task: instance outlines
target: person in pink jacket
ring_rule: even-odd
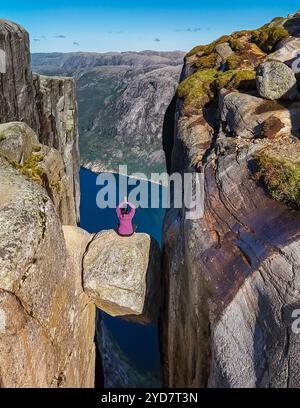
[[[135,231],[135,227],[132,223],[133,218],[135,214],[135,210],[136,208],[133,204],[128,202],[126,196],[124,200],[124,201],[117,206],[116,210],[119,221],[119,223],[117,229],[117,233],[122,236],[132,236]],[[130,213],[127,207],[128,204],[131,208]],[[125,205],[127,206],[123,208],[124,204]]]

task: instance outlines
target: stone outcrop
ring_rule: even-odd
[[[160,303],[160,251],[157,243],[149,235],[142,233],[136,233],[129,237],[121,237],[113,229],[97,234],[89,245],[83,261],[83,283],[85,292],[95,303],[99,308],[112,316],[121,316],[136,322],[146,323],[156,319]]]
[[[33,78],[34,79],[35,99],[38,111],[40,131],[39,136],[40,142],[48,146],[54,147],[60,153],[63,160],[67,191],[66,191],[68,211],[68,218],[63,218],[63,223],[75,225],[79,219],[79,203],[80,199],[79,178],[79,169],[80,163],[79,159],[78,134],[78,120],[75,83],[73,78],[40,76],[35,74]]]
[[[22,122],[11,122],[0,125],[0,155],[9,161],[20,173],[25,175],[42,185],[47,191],[63,223],[68,224],[73,224],[77,220],[69,216],[76,213],[74,210],[74,198],[72,194],[73,188],[71,180],[66,176],[64,162],[60,153],[55,149],[47,146],[40,143],[36,134],[29,126]]]
[[[257,88],[259,95],[263,98],[273,100],[282,99],[295,100],[298,94],[297,83],[295,75],[291,68],[290,69],[287,65],[280,61],[269,60],[259,65],[257,69],[257,74],[256,78],[257,84]]]
[[[289,66],[293,66],[292,65],[298,57],[299,59],[300,42],[300,38],[294,37],[288,37],[280,42],[280,43],[277,50],[267,56],[267,60],[279,61],[283,62]]]
[[[268,101],[257,96],[257,94],[243,93],[236,91],[221,90],[219,97],[220,115],[224,130],[228,134],[245,139],[266,138],[272,139],[292,135],[297,137],[300,125],[300,102],[295,102],[287,105],[276,101]]]
[[[52,202],[45,190],[35,182],[22,175],[5,160],[0,158],[0,220],[1,224],[0,239],[0,300],[1,304],[0,359],[0,383],[2,387],[78,387],[93,386],[94,370],[93,349],[94,351],[95,309],[84,293],[81,284],[81,262],[72,255],[71,246],[68,239],[66,246],[60,222]],[[80,251],[80,241],[78,239],[76,253]]]
[[[230,56],[234,53],[230,46],[231,45],[227,42],[219,44],[216,47],[216,53],[219,55],[220,61],[221,64],[226,63],[227,60],[229,56]]]
[[[299,144],[298,101],[270,101],[259,96],[255,83],[233,81],[231,75],[255,79],[255,68],[264,61],[260,58],[253,59],[246,51],[254,44],[261,49],[260,55],[280,54],[280,47],[297,37],[292,37],[299,27],[299,17],[290,15],[289,19],[277,19],[258,30],[238,32],[221,38],[209,45],[196,47],[186,57],[183,80],[178,89],[174,140],[165,143],[170,172],[202,173],[204,182],[204,215],[198,219],[190,220],[185,217],[185,208],[167,210],[164,229],[163,263],[164,291],[162,322],[162,342],[165,385],[172,387],[272,387],[285,388],[300,387],[299,337],[292,328],[294,310],[299,309],[300,269],[299,235],[300,227]],[[220,72],[216,46],[227,41],[235,52],[228,57],[224,71]]]
[[[33,130],[29,126],[22,122],[8,122],[10,123],[0,124],[0,156],[4,157],[9,160],[15,162],[19,164],[23,164],[30,158],[32,154],[34,149],[40,145],[37,136]]]
[[[70,78],[49,78],[32,75],[30,61],[29,36],[25,29],[14,23],[4,20],[0,20],[0,48],[5,56],[5,72],[0,75],[1,90],[0,95],[0,123],[20,121],[25,123],[36,132],[39,142],[50,147],[58,150],[62,158],[65,176],[67,182],[66,187],[67,207],[63,212],[62,223],[76,225],[79,218],[79,162],[77,116],[77,108],[74,81]]]
[[[0,387],[93,387],[95,375],[95,306],[85,294],[82,285],[82,259],[91,238],[89,234],[74,226],[62,227],[62,223],[77,225],[79,197],[78,174],[79,167],[78,148],[77,112],[73,79],[67,79],[31,77],[28,34],[23,28],[11,22],[0,20],[1,80],[0,102],[0,309]]]
[[[19,25],[9,21],[0,19],[0,50],[4,51],[5,61],[3,72],[0,76],[1,91],[0,96],[0,113],[1,123],[13,121],[24,121],[32,128],[36,131],[39,121],[34,96],[34,89],[32,85],[32,75],[30,65],[29,35],[25,29]]]

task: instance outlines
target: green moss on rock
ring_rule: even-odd
[[[218,75],[218,71],[215,69],[208,70],[198,71],[180,83],[177,89],[177,93],[178,97],[184,100],[184,107],[192,110],[196,109],[200,109],[214,97],[214,89],[213,85]]]
[[[237,51],[242,47],[242,43],[241,42],[238,38],[234,38],[232,35],[228,41],[230,46],[233,51]]]
[[[256,164],[256,175],[258,180],[263,183],[268,192],[273,199],[280,201],[295,209],[300,210],[300,164],[284,158],[273,156],[263,151],[262,151],[253,156]]]
[[[44,159],[44,155],[38,154],[32,154],[30,158],[22,164],[18,163],[15,161],[10,161],[10,165],[11,164],[22,174],[41,184],[42,184],[44,176],[44,171],[39,165],[40,162]]]
[[[262,50],[267,53],[272,52],[275,44],[279,41],[289,36],[288,32],[284,27],[275,25],[276,26],[272,26],[268,24],[257,30],[253,32],[252,38],[253,42]]]
[[[233,70],[238,68],[242,61],[242,57],[240,55],[236,54],[231,54],[227,59],[226,64],[227,62],[227,67],[229,70]]]
[[[199,58],[195,63],[197,70],[202,69],[202,70],[207,69],[211,69],[215,68],[218,59],[218,55],[216,52],[212,52],[211,54],[203,56],[204,57]]]
[[[257,30],[246,30],[223,36],[207,45],[201,45],[194,48],[187,54],[187,57],[195,56],[190,60],[196,72],[184,80],[179,86],[177,91],[178,97],[182,99],[185,113],[189,114],[197,111],[210,101],[217,96],[218,91],[223,88],[249,91],[256,89],[255,74],[254,68],[266,58],[266,52],[271,52],[276,42],[288,36],[288,32],[283,28],[282,24],[284,19],[276,18],[270,23],[265,25]],[[227,58],[226,64],[222,66],[222,70],[218,70],[220,67],[220,58],[216,50],[216,46],[226,42],[229,44],[234,53]]]
[[[207,56],[214,52],[217,45],[225,42],[229,42],[231,38],[231,36],[225,35],[219,38],[211,43],[207,45],[200,45],[193,48],[186,56],[186,57],[190,57],[197,54],[202,54],[205,56]]]
[[[227,72],[234,72],[234,74],[231,79],[225,86],[226,88],[231,89],[235,89],[248,91],[255,90],[256,88],[256,74],[254,70],[246,69],[245,70],[241,70],[229,71]]]
[[[236,89],[255,89],[255,70],[243,70],[219,71],[215,69],[210,69],[208,70],[201,70],[192,75],[180,83],[177,89],[177,94],[184,102],[184,108],[186,112],[193,113],[201,108],[215,97],[221,88]]]

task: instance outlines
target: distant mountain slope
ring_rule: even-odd
[[[140,171],[148,174],[154,171],[162,171],[166,168],[162,146],[162,127],[165,112],[173,97],[182,67],[184,53],[179,51],[168,52],[142,51],[142,52],[108,53],[103,54],[91,53],[70,53],[32,54],[32,66],[34,71],[48,75],[65,75],[74,76],[77,81],[77,93],[79,110],[80,147],[82,163],[88,167],[99,171],[104,169],[117,170],[119,164],[128,164],[129,172]]]

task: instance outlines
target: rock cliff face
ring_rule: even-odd
[[[78,148],[77,114],[73,79],[59,78],[32,77],[29,56],[28,34],[23,28],[11,22],[0,20],[1,73],[0,144],[0,363],[0,387],[93,387],[95,374],[95,306],[84,293],[82,285],[82,259],[91,236],[74,226],[64,227],[64,234],[62,224],[77,224],[79,197],[78,174],[79,167]]]
[[[58,150],[62,157],[64,165],[65,176],[67,181],[68,191],[66,191],[67,201],[67,210],[68,216],[62,220],[64,224],[70,224],[75,225],[79,219],[79,202],[80,198],[79,183],[79,148],[77,103],[76,98],[75,82],[72,78],[60,77],[52,77],[40,76],[35,74],[33,77],[35,96],[39,120],[39,138],[41,143],[53,147]]]
[[[299,309],[300,269],[300,186],[299,182],[300,160],[298,113],[299,105],[298,94],[295,90],[295,76],[290,69],[296,58],[288,44],[298,41],[300,23],[299,14],[285,19],[277,18],[258,30],[238,32],[221,38],[209,45],[196,47],[186,57],[182,80],[177,91],[175,136],[164,141],[170,171],[202,173],[204,177],[204,215],[196,220],[185,219],[185,209],[169,210],[165,219],[163,258],[164,290],[165,295],[162,316],[162,345],[166,386],[175,387],[300,387],[300,367],[299,362],[300,338],[292,329],[292,311]],[[283,97],[290,90],[288,99],[275,100],[274,89]],[[278,55],[281,62],[264,65],[265,60],[273,61]],[[288,71],[291,86],[287,88],[287,76],[280,75],[284,71]],[[269,95],[270,77],[272,77],[271,91]]]
[[[41,144],[57,149],[61,154],[64,166],[65,177],[68,181],[67,186],[65,208],[61,210],[63,223],[75,225],[79,217],[79,162],[77,116],[77,111],[75,89],[73,80],[69,78],[52,78],[33,76],[31,71],[29,41],[28,33],[20,26],[6,20],[0,20],[0,48],[5,56],[5,72],[0,75],[1,90],[0,95],[0,123],[17,121],[26,122],[36,133]]]
[[[89,53],[61,54],[32,54],[33,69],[38,73],[47,74],[73,75],[76,79],[79,110],[80,146],[82,164],[95,171],[110,170],[118,170],[119,164],[128,164],[130,172],[141,171],[148,174],[152,171],[165,171],[165,163],[162,145],[162,134],[164,114],[174,95],[182,65],[183,52],[159,52],[144,51],[146,52],[110,53],[105,54]]]

